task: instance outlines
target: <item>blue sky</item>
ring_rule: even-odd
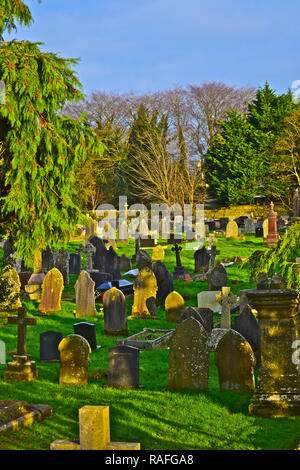
[[[43,50],[57,53],[63,57],[82,59],[76,68],[85,93],[99,90],[109,92],[145,92],[163,90],[177,85],[186,86],[190,84],[199,85],[206,81],[222,81],[230,85],[257,87],[267,82],[281,94],[291,87],[293,81],[300,79],[299,36],[300,0],[102,0],[43,0],[41,4],[33,0],[24,0],[31,9],[35,22],[30,28],[18,28],[18,33],[13,33],[4,39],[18,38],[44,43]]]

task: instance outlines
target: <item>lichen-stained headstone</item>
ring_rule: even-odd
[[[54,251],[54,255],[55,267],[62,273],[64,281],[64,284],[69,284],[69,263],[70,255],[67,250],[63,249],[61,249],[55,252]]]
[[[208,390],[209,362],[208,335],[203,326],[193,317],[189,317],[177,326],[170,340],[169,372],[168,375],[168,390],[175,390],[190,389],[199,390]]]
[[[238,236],[238,227],[237,223],[233,220],[229,220],[228,224],[226,226],[226,238],[237,238]]]
[[[39,307],[39,312],[46,313],[50,311],[61,311],[61,298],[64,286],[63,277],[59,270],[57,268],[53,268],[47,273],[44,279],[42,287],[42,298]]]
[[[134,303],[132,309],[132,316],[139,318],[152,317],[156,315],[156,305],[157,283],[156,278],[152,270],[146,267],[139,272],[139,273],[135,280],[134,287]]]
[[[59,384],[62,385],[79,386],[86,385],[88,381],[88,361],[91,350],[90,346],[87,340],[81,336],[74,334],[66,337],[61,341],[58,347],[60,354],[60,371]]]
[[[14,310],[18,310],[22,305],[19,297],[21,285],[20,279],[18,274],[14,267],[8,265],[3,268],[2,275],[2,279],[5,279],[10,292],[6,299],[0,304],[0,310],[7,311]]]
[[[268,235],[268,219],[265,219],[263,222],[263,238],[265,238],[266,239]]]
[[[158,245],[154,247],[152,251],[152,260],[155,261],[162,261],[164,259],[165,255],[164,249],[163,246],[159,245]]]
[[[91,278],[87,271],[82,271],[79,276],[75,284],[76,304],[76,310],[75,317],[95,316],[97,314],[95,304],[95,297],[94,293],[95,283]]]
[[[114,287],[105,292],[103,296],[104,327],[104,333],[107,335],[128,335],[126,309],[126,302],[125,295],[118,289]]]
[[[181,314],[184,309],[184,300],[182,296],[177,292],[173,290],[166,298],[165,302],[166,320],[169,322],[178,322],[180,318]]]
[[[0,364],[6,364],[6,346],[4,342],[5,341],[0,340]]]
[[[250,344],[246,341],[244,337],[237,332],[231,329],[229,329],[227,333],[221,338],[215,352],[215,363],[218,369],[220,391],[231,391],[241,393],[253,393],[255,388],[254,373],[254,367],[256,362],[254,354]]]

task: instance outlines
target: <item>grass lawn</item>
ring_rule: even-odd
[[[75,318],[73,314],[75,303],[70,301],[62,301],[62,310],[47,317],[36,317],[38,325],[27,328],[27,351],[37,363],[37,368],[40,375],[38,380],[28,383],[6,382],[2,379],[7,366],[0,364],[0,400],[22,400],[36,404],[41,403],[50,405],[53,409],[53,416],[20,431],[0,436],[0,450],[49,450],[51,442],[57,439],[78,439],[78,409],[85,405],[110,405],[111,441],[139,441],[143,450],[268,450],[293,448],[300,435],[300,418],[272,419],[251,417],[248,413],[248,406],[251,396],[243,394],[223,393],[219,392],[218,375],[212,353],[210,371],[209,388],[207,392],[186,391],[182,392],[167,391],[169,350],[140,351],[140,383],[145,389],[126,391],[103,387],[107,380],[98,378],[107,368],[108,349],[116,344],[116,338],[105,337],[103,315],[100,311],[101,304],[97,303],[97,317]],[[39,363],[39,334],[51,330],[61,331],[64,337],[73,333],[73,324],[81,321],[87,321],[96,324],[97,343],[103,348],[92,352],[89,367],[89,383],[84,387],[68,387],[59,385],[59,364]],[[249,235],[246,240],[234,240],[226,241],[224,237],[218,237],[217,248],[221,253],[217,257],[249,256],[255,250],[262,249],[262,240]],[[230,286],[236,295],[240,290],[255,287],[249,283],[249,273],[239,262],[227,268]],[[186,305],[197,306],[197,292],[206,290],[208,284],[202,281],[188,282],[174,281],[174,289],[183,295]],[[165,321],[164,309],[158,308],[158,320],[128,320],[130,335],[137,333],[145,327],[160,329],[168,329],[176,326]],[[0,329],[0,340],[5,341],[8,352],[16,349],[16,326],[4,324]],[[194,250],[183,250],[181,254],[182,264],[194,274]],[[175,256],[170,245],[166,251],[165,262],[169,270],[173,271],[175,264]],[[127,245],[119,245],[118,254],[124,253],[130,256],[134,253],[134,242]],[[37,312],[37,304],[33,302],[22,302],[31,317]],[[77,276],[70,275],[70,285],[65,287],[64,294],[72,293]],[[127,299],[127,315],[131,314],[132,299]],[[68,250],[73,253],[76,243],[69,243]],[[215,322],[219,322],[220,316],[215,315]],[[4,252],[1,248],[0,254],[1,260]],[[11,355],[7,354],[7,360],[11,359]]]

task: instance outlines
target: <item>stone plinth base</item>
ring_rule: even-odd
[[[115,331],[109,331],[104,329],[104,335],[106,336],[110,336],[114,337],[119,336],[126,336],[126,338],[129,334],[129,330],[127,329]]]
[[[156,316],[151,315],[147,314],[143,314],[133,313],[132,315],[127,318],[132,319],[158,319],[158,317]]]
[[[31,356],[27,355],[28,356],[23,356],[13,355],[13,361],[8,363],[7,371],[4,374],[4,381],[32,381],[38,378],[38,372],[36,369],[36,362],[31,360]]]
[[[249,411],[250,415],[265,417],[270,418],[283,418],[291,416],[300,416],[300,394],[269,394],[255,393],[250,403],[249,407]]]

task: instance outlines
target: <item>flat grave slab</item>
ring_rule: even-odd
[[[124,339],[117,339],[117,345],[123,345],[135,347],[139,349],[153,350],[156,349],[164,349],[169,347],[169,341],[175,329],[167,330],[154,329],[148,328],[144,328],[141,332]]]

